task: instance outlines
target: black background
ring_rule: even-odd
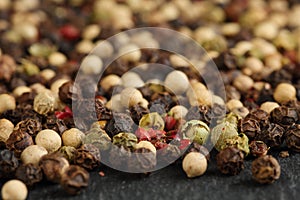
[[[103,166],[91,173],[91,177],[89,187],[80,194],[76,196],[68,196],[59,185],[45,182],[38,184],[34,188],[30,190],[28,199],[73,199],[77,200],[118,199],[184,199],[207,200],[240,199],[244,200],[251,199],[256,199],[261,200],[268,199],[272,200],[279,199],[286,199],[288,200],[299,199],[300,193],[300,154],[290,153],[289,158],[282,158],[278,157],[278,152],[271,153],[278,159],[281,166],[281,176],[279,180],[272,184],[268,185],[262,185],[253,181],[251,175],[251,165],[252,159],[245,160],[245,168],[238,176],[226,176],[221,174],[218,170],[215,163],[215,152],[213,152],[212,159],[209,163],[208,169],[203,176],[192,179],[188,179],[182,169],[180,161],[165,168],[152,173],[150,175],[140,174],[132,174],[120,172]],[[106,175],[102,178],[97,172],[103,171]]]

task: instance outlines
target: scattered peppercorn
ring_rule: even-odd
[[[251,142],[249,145],[250,150],[250,154],[255,157],[257,157],[261,156],[266,155],[269,149],[267,145],[262,141],[254,141],[256,140],[252,141]]]
[[[189,178],[191,178],[203,175],[206,171],[207,167],[207,161],[204,155],[198,152],[189,152],[184,158],[182,163],[182,167],[185,172]]]
[[[278,162],[273,156],[269,155],[266,155],[259,157],[255,160],[252,163],[252,175],[255,181],[262,184],[267,184],[272,183],[278,179],[279,179],[281,171],[280,166]]]
[[[6,149],[0,151],[0,178],[11,178],[14,174],[19,165],[19,162],[17,158],[15,157],[14,152],[10,151]]]
[[[217,165],[219,170],[224,174],[232,175],[236,175],[240,173],[244,168],[244,154],[238,149],[234,147],[228,147],[219,152],[219,153],[216,158],[217,160]]]
[[[39,182],[42,181],[43,177],[43,174],[41,168],[37,165],[35,165],[31,163],[27,164],[24,164],[18,167],[17,171],[16,169],[16,175],[15,173],[16,179],[20,180],[26,184],[26,186],[30,187]]]
[[[74,163],[78,165],[85,168],[86,169],[91,170],[100,165],[100,160],[101,158],[99,149],[92,144],[83,144],[81,147],[76,150],[75,154]]]
[[[289,148],[294,151],[299,152],[300,152],[300,125],[298,124],[294,126],[289,129],[285,134],[285,140],[288,147]]]

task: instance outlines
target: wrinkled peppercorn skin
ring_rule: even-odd
[[[264,130],[262,130],[261,134],[257,135],[255,139],[258,140],[260,140],[267,144],[270,147],[279,147],[282,145],[283,141],[283,136],[285,132],[285,129],[279,125],[277,124],[271,123],[265,127]]]
[[[6,149],[0,151],[0,178],[12,178],[15,172],[19,165],[19,161],[18,160],[15,156],[13,151],[10,151]]]
[[[100,165],[101,155],[100,157],[100,152],[98,148],[91,144],[83,144],[75,153],[74,163],[86,169],[91,170]]]
[[[255,157],[257,157],[262,156],[267,154],[268,150],[268,146],[262,141],[254,141],[256,140],[252,141],[249,145],[250,150],[250,154]]]
[[[265,155],[258,158],[252,162],[252,168],[251,166],[252,174],[254,180],[262,184],[268,184],[272,183],[278,179],[279,179],[281,171],[280,168],[280,166],[277,160],[273,157],[269,155]]]
[[[223,174],[232,175],[236,175],[240,173],[244,168],[244,154],[239,149],[232,147],[228,147],[219,152],[219,153],[216,158],[217,160],[217,164],[218,168]]]
[[[288,147],[290,149],[296,152],[300,152],[300,124],[298,124],[288,130],[285,135],[285,140]]]
[[[30,187],[39,182],[42,181],[43,177],[43,174],[41,168],[38,166],[30,163],[28,164],[19,166],[17,170],[16,171],[16,178],[20,180],[26,184],[26,185]]]
[[[15,155],[19,157],[24,149],[29,146],[34,144],[32,137],[27,133],[22,131],[21,129],[18,129],[13,131],[6,142],[6,147],[10,150],[15,152]]]
[[[87,187],[89,182],[89,173],[83,168],[79,166],[74,165],[70,165],[65,171],[62,175],[61,181],[61,185],[68,194],[73,195],[79,194],[82,190],[83,189]]]
[[[270,114],[273,122],[278,124],[284,127],[286,127],[290,126],[294,124],[298,121],[298,113],[296,108],[284,106],[280,106],[280,107],[275,108]]]

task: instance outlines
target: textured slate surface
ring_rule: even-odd
[[[147,176],[143,174],[129,174],[110,169],[104,166],[91,173],[90,187],[81,194],[77,196],[69,196],[57,185],[46,183],[39,185],[30,191],[29,199],[41,199],[45,200],[60,199],[90,200],[105,199],[147,199],[151,200],[160,199],[196,199],[220,200],[227,199],[233,200],[236,199],[251,200],[257,199],[262,200],[271,199],[269,200],[281,199],[292,200],[299,199],[300,193],[300,154],[292,154],[287,158],[278,158],[282,171],[280,179],[272,185],[261,185],[254,182],[251,178],[251,161],[246,161],[244,170],[238,176],[225,176],[219,173],[213,159],[209,164],[209,168],[204,176],[193,179],[187,179],[179,164],[174,164]],[[101,170],[105,172],[105,177],[100,177],[97,172]]]

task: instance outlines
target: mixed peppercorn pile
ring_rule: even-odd
[[[150,172],[176,162],[182,163],[182,168],[190,179],[204,174],[210,162],[216,162],[220,173],[237,176],[244,168],[244,161],[246,157],[252,161],[252,175],[254,180],[262,184],[271,183],[280,178],[280,166],[272,151],[279,151],[282,158],[300,152],[300,5],[294,0],[176,0],[169,1],[149,0],[0,0],[0,180],[4,183],[1,193],[3,199],[26,199],[29,188],[45,179],[60,184],[65,191],[72,195],[78,194],[89,185],[89,171],[96,170],[103,164],[122,171],[143,173]],[[197,68],[180,55],[160,49],[160,43],[147,30],[131,35],[122,32],[113,43],[106,39],[116,34],[133,28],[150,26],[172,29],[195,40],[206,50],[207,55],[197,62],[203,67]],[[222,81],[222,87],[217,80],[209,85],[205,81],[212,75],[208,65],[212,60],[217,67]],[[106,60],[115,53],[121,56],[105,67]],[[140,49],[139,44],[146,44],[154,48]],[[217,151],[217,156],[213,159],[209,151]],[[74,122],[75,114],[81,118]],[[160,68],[161,64],[170,68]],[[101,49],[96,47],[101,43]]]

